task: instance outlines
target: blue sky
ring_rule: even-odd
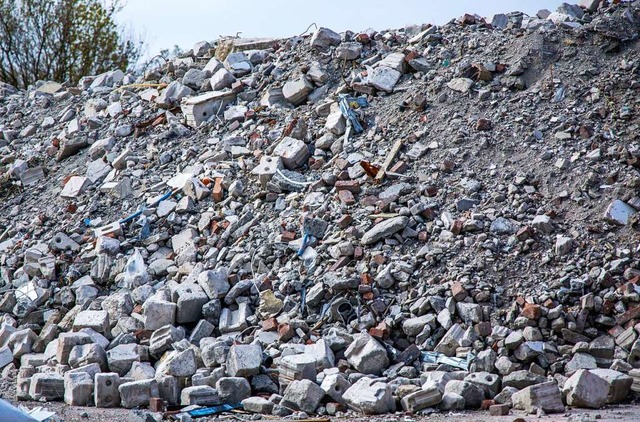
[[[476,13],[482,16],[518,10],[532,15],[544,8],[552,11],[563,2],[548,0],[520,0],[516,1],[498,0],[451,0],[446,2],[429,0],[369,0],[365,1],[325,0],[318,1],[282,0],[128,0],[128,4],[118,16],[119,21],[129,26],[136,32],[143,35],[148,43],[148,54],[153,55],[163,48],[170,48],[176,44],[185,49],[189,49],[197,42],[203,40],[212,41],[220,36],[234,35],[240,30],[243,37],[285,37],[300,34],[312,23],[330,28],[339,32],[349,29],[355,31],[371,28],[378,30],[403,27],[409,24],[419,24],[423,23],[442,24],[465,13]]]

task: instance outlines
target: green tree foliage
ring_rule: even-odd
[[[122,8],[122,3],[118,0],[107,1],[101,0],[0,0],[0,81],[19,87],[24,87],[38,80],[70,81],[75,84],[82,76],[97,74],[117,68],[125,70],[128,66],[136,63],[141,53],[142,43],[136,40],[114,21],[114,17]]]

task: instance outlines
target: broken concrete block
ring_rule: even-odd
[[[260,397],[250,397],[245,399],[241,402],[244,411],[261,414],[266,414],[270,415],[274,407],[274,403],[264,398]]]
[[[216,390],[218,391],[219,397],[222,403],[239,403],[251,396],[251,387],[248,380],[246,378],[238,377],[222,377],[216,383]]]
[[[83,372],[78,373],[66,373],[64,377],[64,402],[73,406],[86,406],[93,403],[93,394],[94,386],[92,377],[88,374]]]
[[[221,404],[220,399],[216,390],[209,386],[195,386],[182,389],[180,404],[183,406],[197,405],[198,406],[213,406]]]
[[[626,374],[610,369],[603,369],[599,368],[590,370],[590,372],[606,381],[609,385],[609,391],[607,397],[607,404],[614,404],[619,403],[626,399],[633,383],[633,378]]]
[[[253,375],[257,375],[260,371],[260,367],[262,362],[262,348],[258,345],[233,345],[229,351],[229,354],[227,360],[227,371],[230,376],[235,377],[248,377]]]
[[[85,311],[81,311],[75,318],[73,325],[73,330],[78,331],[84,328],[89,328],[99,333],[103,334],[106,338],[111,338],[109,316],[107,311],[95,311],[87,310]]]
[[[398,82],[403,73],[396,70],[386,66],[379,66],[372,70],[369,74],[367,78],[367,84],[379,90],[384,91],[389,93],[392,92],[395,86]]]
[[[323,389],[312,381],[308,380],[294,380],[287,387],[281,402],[282,405],[309,413],[313,413],[320,403],[325,393]]]
[[[272,153],[280,158],[283,164],[288,170],[293,170],[305,164],[310,155],[307,145],[302,141],[289,137],[285,137],[276,147]]]
[[[592,408],[597,409],[607,403],[610,388],[609,384],[606,380],[587,370],[580,369],[566,381],[563,387],[563,391],[569,406]]]
[[[173,325],[175,324],[177,305],[172,302],[151,298],[144,303],[143,312],[145,328],[147,330],[156,330],[167,325]]]
[[[224,110],[225,106],[235,101],[236,97],[235,93],[231,91],[219,92],[221,91],[213,91],[197,96],[185,99],[181,104],[181,109],[186,119],[187,125],[193,128],[197,128],[214,116],[221,114]]]
[[[312,49],[316,49],[320,51],[327,51],[330,47],[339,45],[341,41],[341,38],[339,34],[327,28],[319,27],[315,32],[311,38],[310,43]]]
[[[634,215],[637,211],[632,207],[626,203],[620,200],[614,200],[609,206],[605,212],[604,217],[605,221],[607,221],[613,224],[622,225],[627,225],[630,217]]]
[[[326,395],[336,402],[341,403],[345,403],[343,396],[344,392],[350,387],[351,387],[351,383],[341,374],[332,374],[328,375],[322,380],[321,387],[324,391]]]
[[[349,407],[355,411],[369,415],[390,413],[395,411],[395,401],[392,394],[391,388],[387,383],[376,381],[372,378],[364,377],[359,380],[354,384],[343,394],[343,398]]]
[[[202,308],[209,300],[209,298],[202,288],[198,284],[192,283],[187,284],[182,284],[177,287],[173,293],[173,298],[177,305],[176,318],[177,323],[182,324],[195,322],[201,319],[202,313]]]
[[[359,334],[356,338],[349,346],[345,352],[345,356],[350,364],[358,371],[365,374],[369,374],[380,375],[389,366],[389,361],[386,349],[372,337],[367,334]]]
[[[511,395],[511,401],[514,408],[530,413],[536,413],[539,409],[547,413],[560,413],[565,411],[561,394],[557,384],[554,382],[544,382],[536,385],[529,386]]]
[[[121,406],[125,408],[131,408],[145,406],[146,408],[149,404],[149,400],[153,397],[159,397],[158,382],[154,379],[149,380],[143,380],[123,383],[119,385],[118,390],[120,394]]]
[[[433,407],[439,404],[442,400],[442,393],[438,387],[434,384],[431,384],[430,386],[404,396],[401,401],[401,405],[404,410],[413,413],[429,407]]]
[[[478,409],[485,397],[485,394],[483,389],[477,385],[466,381],[452,380],[446,384],[444,393],[454,393],[460,395],[465,399],[465,407],[471,409]]]
[[[29,396],[34,400],[54,401],[63,399],[64,395],[64,380],[58,373],[36,373],[31,378],[29,390]]]
[[[285,99],[291,103],[296,106],[303,104],[307,98],[314,88],[313,84],[306,78],[306,77],[302,76],[295,80],[288,81],[282,88],[282,93]]]
[[[226,88],[230,88],[233,83],[236,79],[231,72],[224,68],[221,68],[211,76],[210,80],[210,84],[213,91],[221,91]]]

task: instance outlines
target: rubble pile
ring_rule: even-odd
[[[638,117],[640,2],[613,4],[591,0],[528,16],[518,12],[485,18],[469,14],[442,26],[414,26],[396,30],[335,33],[326,27],[288,39],[228,39],[199,43],[186,55],[139,76],[116,71],[83,78],[77,86],[46,81],[22,91],[0,84],[0,364],[3,379],[14,379],[16,400],[62,400],[73,406],[143,408],[227,406],[275,416],[476,409],[503,416],[513,408],[531,413],[565,412],[565,406],[596,408],[633,399],[640,390],[640,149]]]

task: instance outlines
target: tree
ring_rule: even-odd
[[[123,6],[120,0],[0,0],[0,81],[22,88],[38,80],[68,81],[75,84],[82,76],[99,74],[117,68],[126,70],[129,65],[135,64],[141,54],[142,42],[137,40],[122,27],[117,25],[114,18]]]

